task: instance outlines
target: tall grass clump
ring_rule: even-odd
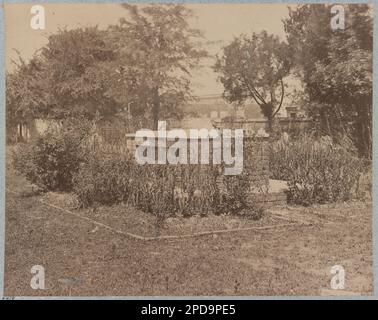
[[[248,179],[245,175],[235,176],[224,176],[222,166],[204,165],[138,165],[131,156],[119,154],[110,157],[102,156],[95,156],[85,165],[81,167],[74,179],[74,191],[82,207],[102,205],[109,205],[123,202],[143,211],[165,217],[176,214],[184,216],[205,215],[209,213],[222,214],[235,214],[248,212],[255,213],[255,204],[248,195],[250,188]]]
[[[328,137],[323,137],[317,138],[308,135],[291,141],[277,141],[271,144],[270,159],[271,178],[289,181],[288,182],[289,201],[296,204],[307,205],[318,203],[324,203],[350,200],[355,196],[360,174],[362,170],[363,162],[352,149],[348,148],[344,145],[336,144]]]

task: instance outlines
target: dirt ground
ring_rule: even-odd
[[[346,274],[345,290],[364,295],[372,295],[372,203],[349,203],[311,207],[289,207],[272,209],[268,218],[259,222],[238,221],[233,217],[214,218],[218,228],[270,225],[278,222],[271,217],[279,214],[290,218],[311,221],[311,225],[292,224],[285,227],[258,229],[174,240],[141,241],[114,232],[61,210],[41,203],[41,199],[72,209],[66,195],[34,195],[24,179],[7,170],[6,215],[5,296],[168,296],[206,296],[229,295],[243,296],[304,295],[319,295],[326,289],[330,289],[331,267],[335,265],[343,265]],[[96,212],[85,210],[75,210],[78,215],[95,219],[118,230],[154,235],[153,222],[147,215],[126,206],[116,206],[109,208],[101,208]],[[172,219],[162,228],[163,232],[182,232],[179,226],[183,226],[185,232],[204,230],[213,224],[210,217],[206,220],[192,220]],[[46,288],[42,290],[33,290],[30,285],[32,265],[43,265],[46,273]]]

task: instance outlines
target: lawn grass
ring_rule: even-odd
[[[236,295],[319,295],[322,288],[330,288],[330,270],[333,265],[342,265],[346,272],[346,290],[365,295],[372,295],[372,207],[370,203],[351,203],[309,207],[289,207],[280,210],[287,215],[297,216],[318,221],[313,226],[296,225],[283,228],[245,231],[218,235],[175,240],[163,240],[146,242],[132,239],[112,232],[45,205],[38,200],[44,195],[34,195],[25,180],[8,168],[7,172],[5,256],[5,296],[137,296],[168,295],[191,296]],[[30,288],[31,268],[35,264],[44,265],[46,272],[46,290],[34,290]],[[66,279],[80,279],[72,282]]]

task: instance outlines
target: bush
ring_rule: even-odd
[[[97,206],[97,204],[110,205],[122,202],[128,203],[137,208],[160,217],[165,217],[177,213],[187,217],[196,214],[206,214],[212,212],[218,214],[241,214],[252,217],[259,217],[260,209],[256,209],[255,202],[249,198],[251,179],[246,173],[236,176],[223,176],[223,166],[203,165],[139,165],[135,163],[134,155],[118,153],[105,153],[103,147],[107,147],[106,143],[97,138],[91,128],[97,129],[87,121],[68,121],[61,125],[49,129],[42,135],[29,144],[20,145],[14,153],[14,167],[30,181],[45,190],[52,191],[73,191],[81,207]]]
[[[272,172],[272,177],[275,179],[287,180],[289,188],[289,201],[296,204],[309,205],[315,203],[323,203],[350,200],[355,194],[362,166],[362,161],[356,156],[354,152],[344,147],[334,143],[328,137],[316,138],[310,136],[306,136],[293,141],[280,141],[273,143],[271,149],[270,164]]]
[[[87,161],[81,165],[79,170],[75,172],[73,179],[73,191],[77,196],[82,207],[87,207],[92,206],[97,203],[108,205],[121,202],[127,199],[129,192],[130,183],[129,178],[129,165],[130,161],[121,156],[101,157],[97,153],[92,153],[87,157]]]
[[[219,193],[219,197],[216,203],[215,212],[224,213],[234,214],[240,216],[257,220],[261,218],[263,213],[263,208],[257,204],[256,200],[251,192],[252,190],[250,177],[246,174],[242,175],[232,176],[224,176],[222,180],[222,184],[223,188]]]
[[[109,205],[122,202],[126,202],[138,209],[159,216],[166,217],[176,213],[186,216],[197,214],[216,213],[216,214],[245,212],[253,207],[252,202],[248,201],[246,195],[249,189],[248,182],[243,176],[223,177],[219,167],[208,165],[201,166],[195,165],[139,165],[130,157],[121,155],[108,157],[97,155],[86,165],[81,167],[74,179],[74,191],[82,207],[95,206],[99,204]]]
[[[80,203],[83,207],[92,206],[98,204],[108,205],[122,202],[126,202],[137,208],[150,213],[167,215],[177,212],[190,215],[193,210],[198,207],[199,202],[196,198],[195,186],[200,188],[198,180],[195,184],[192,166],[186,166],[150,165],[143,166],[137,165],[130,157],[123,155],[113,155],[111,157],[102,155],[102,156],[97,155],[88,161],[87,165],[81,167],[74,179],[74,191],[77,196]],[[201,191],[201,209],[207,211],[212,204],[211,191],[208,185],[206,194]]]
[[[53,191],[71,191],[73,184],[73,176],[79,170],[80,164],[86,160],[85,143],[89,136],[89,123],[80,119],[80,121],[76,120],[65,121],[61,126],[49,127],[43,134],[26,144],[17,145],[13,153],[13,158],[14,168],[23,175],[31,182],[35,184],[44,190]]]

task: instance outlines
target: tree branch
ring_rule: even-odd
[[[254,87],[255,86],[250,86],[248,79],[243,75],[244,80],[246,84],[248,90],[258,105],[261,107],[261,106],[266,104],[265,100],[263,98]],[[259,102],[258,100],[257,102],[257,98],[261,101]]]
[[[281,96],[280,103],[276,111],[273,113],[272,118],[276,117],[275,116],[279,111],[282,105],[284,96],[284,86],[282,78],[280,79],[281,85]]]
[[[263,105],[263,103],[259,102],[256,97],[252,90],[251,89],[248,83],[246,83],[246,86],[252,97],[259,106],[262,107]]]

